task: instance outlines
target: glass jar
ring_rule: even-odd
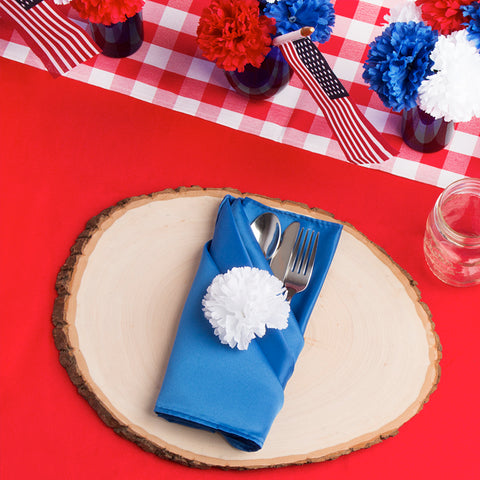
[[[102,51],[103,55],[114,58],[122,58],[131,55],[137,51],[143,43],[144,34],[142,10],[133,16],[128,18],[123,22],[116,23],[109,25],[98,23],[89,22],[90,31],[93,39]]]
[[[226,77],[230,84],[237,92],[254,100],[260,100],[268,98],[274,95],[283,89],[288,83],[293,74],[292,70],[278,47],[274,46],[266,56],[260,67],[255,67],[250,64],[246,64],[244,72],[232,71],[225,71]]]
[[[402,137],[404,141],[410,148],[423,153],[432,153],[440,150],[446,147],[450,142],[453,136],[454,130],[454,121],[447,122],[442,118],[437,119],[425,112],[417,106],[415,107],[407,111],[404,110],[402,114]]]
[[[448,186],[438,198],[434,207],[427,220],[424,242],[424,251],[427,264],[435,275],[445,283],[455,286],[468,286],[480,284],[480,179],[467,178],[455,182]]]

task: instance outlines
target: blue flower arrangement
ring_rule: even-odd
[[[480,2],[476,1],[469,5],[465,5],[460,7],[463,11],[464,15],[469,21],[463,25],[467,26],[468,37],[476,46],[480,51]]]
[[[282,35],[300,29],[307,26],[314,27],[315,31],[311,36],[311,40],[324,43],[330,38],[333,27],[335,23],[335,12],[332,3],[328,0],[278,0],[280,1],[266,3],[264,9],[264,14],[268,16],[276,19],[277,34]]]
[[[438,38],[438,32],[421,22],[392,22],[370,45],[366,61],[364,65],[363,79],[369,84],[371,89],[377,93],[384,104],[395,111],[408,110],[416,106],[417,101],[418,89],[424,78],[432,73],[433,62],[430,57]]]

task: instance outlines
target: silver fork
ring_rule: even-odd
[[[316,253],[318,242],[318,234],[313,231],[302,228],[297,237],[288,265],[286,275],[284,280],[284,284],[287,290],[287,301],[290,301],[293,295],[306,289],[310,280],[312,274]]]

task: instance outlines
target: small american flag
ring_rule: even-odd
[[[336,137],[348,161],[357,164],[363,164],[380,163],[399,153],[390,146],[376,129],[369,122],[350,99],[347,91],[336,76],[319,50],[311,39],[303,33],[295,35],[289,34],[275,38],[274,42],[281,50],[287,61],[305,85],[319,106]]]
[[[84,30],[64,16],[53,7],[44,1],[35,5],[23,2],[20,3],[14,0],[0,0],[0,14],[3,20],[10,24],[22,37],[28,45],[44,64],[49,72],[54,76],[62,75],[81,63],[100,53],[100,50]]]

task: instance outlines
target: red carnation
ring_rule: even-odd
[[[123,22],[132,17],[142,9],[144,5],[144,0],[72,0],[71,3],[72,7],[76,9],[81,17],[88,20],[93,23],[101,23],[106,25],[110,25],[114,23]]]
[[[271,40],[271,35],[276,34],[275,19],[259,15],[259,4],[257,0],[213,0],[209,6],[203,10],[197,30],[197,42],[205,57],[210,60],[216,62],[217,66],[229,71],[237,70],[242,73],[246,64],[251,64],[258,68],[270,50]]]
[[[467,27],[462,24],[466,21],[460,6],[472,4],[474,0],[416,0],[416,5],[421,6],[423,21],[444,35],[448,35],[453,32]]]

